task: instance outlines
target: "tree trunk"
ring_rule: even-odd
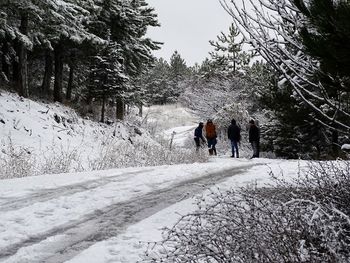
[[[105,94],[103,94],[102,101],[101,115],[101,119],[100,122],[104,123],[105,116],[105,112],[106,98]]]
[[[9,50],[7,41],[5,38],[5,40],[2,47],[2,55],[1,59],[2,71],[5,75],[6,76],[6,80],[7,82],[10,78],[10,71],[9,67],[8,54]]]
[[[74,74],[75,66],[71,63],[69,71],[69,77],[67,89],[66,96],[66,98],[69,102],[72,98],[72,92],[73,88]]]
[[[18,39],[16,39],[13,41],[13,45],[15,52],[16,50],[16,56],[13,60],[12,65],[12,79],[13,83],[17,83],[19,79],[19,68],[18,53],[20,44]]]
[[[139,107],[139,116],[142,117],[143,115],[143,106],[140,102],[138,109]]]
[[[24,43],[19,43],[18,56],[19,70],[18,75],[17,86],[18,92],[20,96],[27,97],[29,96],[28,81],[28,76],[27,55],[27,51],[26,47]],[[28,15],[26,14],[22,14],[21,19],[20,32],[25,35],[27,35],[28,27]]]
[[[86,104],[90,105],[91,103],[92,105],[93,98],[91,90],[91,87],[88,87],[88,91],[85,99],[87,100],[85,100]]]
[[[126,108],[126,112],[129,116],[131,108],[129,104],[125,104],[127,105],[124,105],[125,110]]]
[[[50,50],[47,50],[45,56],[45,69],[44,76],[42,84],[41,89],[43,95],[49,97],[50,93],[50,88],[51,80],[53,72],[53,59],[52,54]]]
[[[339,136],[338,131],[334,130],[332,132],[332,146],[333,156],[335,157],[339,157],[340,152],[339,141]]]
[[[233,53],[233,72],[235,75],[236,71],[236,64],[237,54],[235,53]]]
[[[125,109],[124,103],[121,97],[119,95],[116,100],[116,117],[118,120],[122,120],[124,119]]]
[[[60,43],[56,45],[55,45],[54,49],[55,65],[55,72],[54,91],[54,101],[62,102],[63,79],[63,53],[62,44]]]

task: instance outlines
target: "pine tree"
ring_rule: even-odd
[[[348,47],[350,44],[350,5],[348,1],[313,0],[306,3],[303,1],[295,1],[296,5],[306,18],[306,22],[301,30],[301,37],[305,52],[311,56],[317,59],[320,63],[319,69],[315,77],[319,79],[328,97],[339,100],[339,103],[347,107],[346,111],[350,112],[350,51]],[[345,115],[340,115],[335,112],[336,118],[350,118]]]
[[[337,101],[343,111],[350,112],[350,50],[347,48],[350,44],[350,5],[348,1],[331,1],[327,0],[309,1],[306,3],[300,0],[294,1],[300,12],[306,17],[304,25],[301,29],[300,33],[305,52],[319,61],[319,68],[314,77],[319,80],[323,89],[322,93],[327,94],[328,99]],[[332,114],[334,119],[346,123],[350,116],[349,114],[343,114],[335,108],[331,109],[327,103],[323,103],[318,106]],[[337,125],[331,122],[330,125],[334,128],[331,136],[333,145],[334,154],[337,155],[338,136]]]
[[[1,76],[0,81],[2,80],[7,83],[10,81],[10,68],[11,62],[13,55],[13,49],[12,42],[16,37],[15,33],[15,29],[8,24],[8,16],[4,9],[3,11],[0,12],[0,44],[1,68],[1,72],[0,70]]]
[[[169,85],[167,97],[169,101],[173,102],[177,100],[177,99],[183,91],[182,83],[188,75],[189,74],[189,70],[187,66],[185,61],[177,51],[176,52],[175,50],[170,59],[169,78]]]
[[[294,92],[311,110],[314,118],[326,128],[349,134],[350,126],[350,116],[348,82],[348,52],[346,48],[349,37],[349,2],[342,0],[338,1],[328,0],[311,1],[293,0],[269,1],[268,6],[264,0],[257,0],[257,4],[253,5],[251,10],[228,4],[226,0],[221,0],[222,4],[240,26],[240,31],[253,47],[280,75],[280,88],[291,86]]]
[[[217,67],[209,58],[205,58],[205,59],[201,64],[198,72],[201,76],[206,78],[209,79],[214,77],[217,76],[217,71],[218,71]]]
[[[8,2],[4,1],[0,2],[0,10],[7,14],[8,22],[6,25],[7,28],[12,28],[15,34],[15,37],[12,42],[12,46],[16,53],[16,56],[13,61],[13,79],[17,90],[20,95],[25,97],[29,97],[28,78],[28,69],[27,71],[28,63],[27,58],[28,50],[32,49],[33,43],[30,38],[30,17],[35,17],[37,12],[37,6],[31,1],[25,1],[13,0],[15,1]],[[9,44],[9,39],[8,38],[3,41],[4,52],[6,52]],[[5,71],[8,71],[5,66]],[[9,72],[5,73],[9,75]]]
[[[63,77],[63,67],[64,63],[63,58],[69,45],[78,45],[86,41],[97,42],[101,43],[103,41],[87,31],[84,23],[91,13],[84,8],[92,5],[92,1],[64,0],[61,1],[45,0],[40,1],[32,0],[25,1],[19,0],[0,2],[0,9],[6,10],[12,18],[8,24],[13,27],[16,34],[12,44],[18,59],[11,60],[13,72],[13,79],[17,84],[18,90],[21,95],[26,96],[29,94],[28,81],[27,56],[28,50],[38,47],[45,51],[46,60],[45,72],[42,87],[43,90],[48,91],[54,62],[55,68],[54,100],[58,101],[62,101]]]
[[[320,61],[320,74],[329,74],[334,77],[339,76],[338,78],[346,78],[343,87],[339,86],[338,89],[349,89],[348,77],[350,76],[350,52],[347,47],[350,42],[350,5],[348,1],[343,1],[317,0],[307,1],[307,7],[304,1],[299,0],[294,2],[299,8],[299,9],[307,19],[306,22],[301,30],[301,36],[306,52]],[[341,83],[333,83],[338,85]]]
[[[128,80],[127,76],[123,72],[123,67],[120,62],[121,60],[120,49],[116,43],[111,42],[108,46],[101,51],[97,56],[94,56],[92,66],[90,72],[88,88],[88,96],[98,99],[102,101],[101,114],[100,122],[105,122],[105,108],[107,100],[115,97],[122,96],[122,91],[124,83]]]
[[[133,0],[129,1],[119,0],[27,0],[12,0],[10,1],[0,1],[0,68],[4,80],[11,80],[16,84],[21,95],[26,96],[40,85],[42,95],[51,94],[50,80],[54,79],[53,96],[54,101],[63,101],[64,90],[66,85],[66,99],[71,100],[74,93],[78,99],[80,84],[85,83],[91,66],[89,58],[106,47],[108,41],[107,36],[110,31],[110,40],[118,46],[118,61],[121,65],[123,73],[130,81],[122,81],[115,99],[117,99],[117,114],[120,119],[124,116],[124,103],[139,104],[143,102],[144,91],[138,79],[154,62],[152,51],[159,48],[160,44],[146,37],[147,29],[151,26],[158,26],[157,16],[153,8],[149,7],[145,0]],[[95,69],[100,62],[95,59],[92,63],[96,63]],[[30,74],[28,86],[28,72],[37,74]]]
[[[210,40],[209,43],[215,48],[214,52],[210,52],[211,57],[213,66],[219,71],[226,73],[231,73],[236,74],[238,71],[243,69],[249,64],[251,56],[246,52],[242,50],[243,44],[243,39],[239,40],[240,33],[233,23],[229,28],[229,33],[224,35],[223,31],[217,38],[217,41]]]
[[[87,10],[91,7],[88,1],[64,0],[67,1],[60,6],[56,12],[56,15],[51,15],[46,18],[47,25],[42,29],[46,32],[45,37],[50,43],[49,49],[53,49],[55,74],[54,91],[54,100],[62,102],[63,100],[63,77],[64,57],[70,55],[70,48],[74,49],[87,42],[102,46],[104,40],[89,32],[87,26],[84,22],[89,19],[91,13]],[[73,68],[71,64],[71,69]]]
[[[147,3],[143,0],[135,0],[131,1],[117,0],[113,1],[109,0],[102,0],[99,4],[101,9],[98,20],[100,21],[99,26],[104,30],[100,30],[100,34],[105,34],[104,31],[109,30],[111,34],[111,40],[115,42],[120,46],[125,73],[131,78],[139,76],[146,69],[153,64],[154,58],[152,54],[152,50],[158,49],[160,45],[145,36],[149,26],[159,26],[153,8],[148,7]],[[126,85],[124,88],[123,97],[118,97],[117,107],[117,114],[120,119],[124,115],[124,107],[125,99],[132,97],[135,91],[135,86],[131,85]]]
[[[169,77],[170,67],[167,61],[161,58],[157,59],[154,66],[142,75],[144,85],[146,90],[145,93],[145,100],[149,105],[156,104],[166,104],[169,100],[169,96],[171,96],[169,90],[170,86],[170,82]]]

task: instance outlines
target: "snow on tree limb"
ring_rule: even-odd
[[[347,92],[342,99],[340,95],[333,95],[338,86],[327,86],[318,79],[317,75],[322,74],[335,83],[340,83],[340,85],[346,92],[347,88],[342,81],[342,76],[332,75],[322,70],[319,59],[308,54],[302,38],[301,31],[307,28],[316,32],[318,31],[310,22],[308,17],[300,11],[301,6],[297,6],[294,1],[286,0],[277,1],[271,0],[246,1],[220,0],[222,6],[234,20],[236,25],[240,30],[246,42],[250,44],[262,57],[280,73],[280,78],[287,80],[287,84],[291,86],[302,101],[308,105],[316,114],[321,122],[334,129],[347,133],[350,131],[350,121],[349,123],[350,110],[348,105],[349,101],[349,95]]]

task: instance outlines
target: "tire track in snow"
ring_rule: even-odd
[[[129,172],[125,173],[107,177],[103,177],[96,179],[64,186],[42,190],[40,190],[32,194],[29,194],[19,198],[18,197],[12,198],[10,200],[0,204],[0,212],[5,212],[17,210],[26,207],[35,203],[43,202],[63,196],[68,196],[77,193],[94,189],[108,184],[114,182],[121,182],[128,179],[129,176],[153,171],[154,169],[147,169],[135,172]]]
[[[183,199],[199,193],[203,191],[207,188],[235,175],[239,174],[255,165],[247,165],[216,173],[209,174],[199,178],[190,179],[170,186],[166,188],[157,190],[127,201],[113,204],[103,209],[94,211],[82,217],[78,220],[62,225],[42,234],[31,237],[24,241],[9,245],[0,251],[0,261],[2,262],[8,258],[11,263],[11,257],[16,255],[21,249],[30,249],[35,247],[35,251],[42,249],[49,251],[50,256],[45,256],[41,259],[36,258],[30,261],[25,262],[46,263],[54,263],[65,262],[95,243],[116,236],[129,226],[136,223],[173,204]]]

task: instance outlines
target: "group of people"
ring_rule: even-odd
[[[198,126],[194,132],[194,138],[196,145],[197,152],[201,146],[201,142],[203,144],[207,143],[210,155],[217,155],[216,146],[217,142],[217,138],[216,127],[210,118],[206,123],[200,122]],[[241,130],[237,124],[235,119],[232,119],[230,124],[227,130],[227,134],[229,141],[230,139],[232,153],[231,157],[239,158],[239,143],[241,139]],[[260,130],[256,125],[254,120],[249,120],[249,141],[251,144],[253,151],[252,158],[259,158],[259,152]],[[203,129],[205,133],[205,139],[203,133]]]

